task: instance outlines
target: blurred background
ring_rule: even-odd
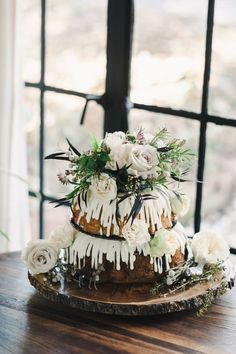
[[[141,103],[186,110],[199,113],[201,109],[202,86],[204,67],[204,57],[208,0],[135,0],[134,32],[131,69],[131,101]],[[46,25],[46,48],[45,79],[46,85],[93,94],[103,94],[105,88],[106,68],[107,0],[47,0]],[[207,143],[202,206],[202,229],[210,228],[223,232],[226,236],[231,246],[236,247],[236,128],[208,123],[207,134]],[[235,44],[236,26],[236,2],[232,0],[216,0],[208,110],[209,114],[232,119],[236,116],[236,48]],[[95,102],[90,101],[83,128],[78,124],[84,104],[83,98],[52,92],[45,92],[45,138],[44,143],[45,155],[56,151],[64,146],[66,136],[78,147],[87,144],[92,133],[103,137],[103,108]],[[35,193],[36,197],[29,196],[30,224],[30,233],[33,238],[37,238],[39,234],[39,209],[40,201],[37,195],[40,186],[39,171],[40,92],[37,88],[25,87],[23,91],[25,119],[24,128],[27,139],[27,164],[29,189]],[[23,81],[37,83],[40,79],[40,42],[41,0],[22,0],[20,4],[22,13],[23,65]],[[165,126],[177,137],[187,139],[187,144],[197,155],[199,136],[199,121],[133,109],[129,113],[129,129],[133,130],[141,126],[151,131]],[[56,174],[63,171],[63,164],[49,161],[44,164],[44,181],[45,195],[61,198],[65,190],[57,181]],[[70,211],[63,207],[55,209],[46,200],[43,209],[43,215],[45,223],[45,234],[49,233],[56,225],[69,217]],[[192,198],[192,208],[182,221],[187,228],[189,234],[193,234],[193,223],[196,188],[196,182],[186,182],[181,189]],[[197,158],[191,176],[192,181],[196,180]]]

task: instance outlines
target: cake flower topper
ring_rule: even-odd
[[[86,200],[88,190],[91,190],[99,196],[109,198],[109,194],[114,199],[117,195],[122,195],[123,200],[133,195],[135,198],[134,204],[127,221],[131,219],[133,223],[144,201],[154,197],[149,194],[155,187],[163,186],[167,189],[172,181],[184,182],[189,171],[194,154],[188,149],[184,149],[185,140],[181,140],[169,137],[171,136],[165,128],[160,130],[154,135],[148,134],[142,129],[132,133],[130,132],[125,133],[121,132],[107,133],[104,139],[99,142],[94,136],[91,151],[80,153],[67,139],[69,147],[68,151],[55,153],[47,156],[46,159],[65,160],[69,162],[69,167],[64,174],[60,173],[58,176],[59,181],[64,184],[70,184],[74,186],[73,191],[61,199],[55,201],[56,207],[62,205],[71,203],[76,196],[80,195]],[[182,198],[182,194],[174,190],[172,202],[176,209],[185,209],[180,205],[186,206],[186,198]]]

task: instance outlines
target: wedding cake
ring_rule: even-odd
[[[206,274],[213,279],[216,273],[223,269],[229,255],[229,249],[223,237],[210,231],[200,232],[194,236],[191,245],[179,219],[189,211],[190,200],[181,190],[181,184],[185,182],[194,156],[189,149],[184,148],[185,141],[171,137],[166,129],[161,129],[154,135],[140,129],[134,132],[121,132],[107,133],[102,141],[93,138],[90,150],[79,152],[68,140],[68,151],[51,154],[45,158],[69,161],[68,170],[58,175],[59,182],[70,185],[73,189],[65,197],[55,201],[56,207],[69,204],[72,212],[71,220],[65,225],[56,227],[47,239],[30,242],[23,251],[22,258],[32,275],[45,274],[45,281],[49,279],[54,283],[66,280],[76,282],[78,287],[87,287],[99,290],[105,283],[130,284],[153,284],[154,292],[162,291],[191,285],[193,280],[206,281]],[[233,278],[232,274],[228,275],[227,282]]]

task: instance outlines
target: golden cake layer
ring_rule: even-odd
[[[97,235],[101,235],[100,230],[102,230],[102,234],[107,236],[107,228],[103,226],[99,220],[93,218],[88,222],[87,223],[86,217],[86,213],[79,219],[80,210],[77,211],[73,210],[73,214],[72,221],[74,224],[79,226],[84,232]],[[176,218],[175,214],[171,213],[171,224],[169,219],[163,214],[161,217],[161,221],[164,229],[170,229]],[[122,237],[122,230],[124,225],[124,221],[120,221],[119,228],[119,235],[115,235]],[[148,230],[150,234],[151,235],[155,235],[154,234],[157,229],[152,230],[154,229],[150,225]],[[110,236],[114,236],[114,226],[112,223],[111,229]]]

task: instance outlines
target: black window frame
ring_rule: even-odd
[[[44,102],[45,92],[51,92],[79,97],[85,100],[84,107],[81,115],[80,124],[84,123],[87,108],[90,101],[95,101],[104,108],[104,131],[111,132],[118,130],[126,131],[128,128],[128,117],[130,109],[136,109],[199,121],[200,123],[200,129],[198,155],[197,180],[204,181],[204,174],[206,147],[206,133],[208,123],[232,127],[236,127],[236,119],[232,119],[208,114],[208,96],[211,66],[212,48],[212,43],[214,24],[214,16],[215,0],[208,0],[207,20],[205,46],[204,72],[202,88],[201,111],[198,113],[184,110],[180,110],[153,105],[149,105],[130,101],[130,70],[132,55],[132,48],[134,17],[134,4],[135,0],[108,0],[107,17],[107,48],[106,46],[107,62],[105,92],[103,95],[97,95],[45,85],[46,33],[46,0],[41,0],[41,21],[40,78],[39,82],[25,82],[25,87],[35,88],[40,91],[40,117],[39,140],[39,193],[31,190],[29,192],[30,197],[36,197],[40,196],[39,207],[39,234],[42,239],[44,232],[44,205],[46,201],[51,201],[56,198],[45,194],[44,189],[44,148],[45,126],[44,122],[45,110],[45,104]],[[194,223],[195,232],[200,231],[201,221],[202,197],[203,187],[203,183],[197,183]],[[231,247],[230,252],[236,254],[236,249]]]

